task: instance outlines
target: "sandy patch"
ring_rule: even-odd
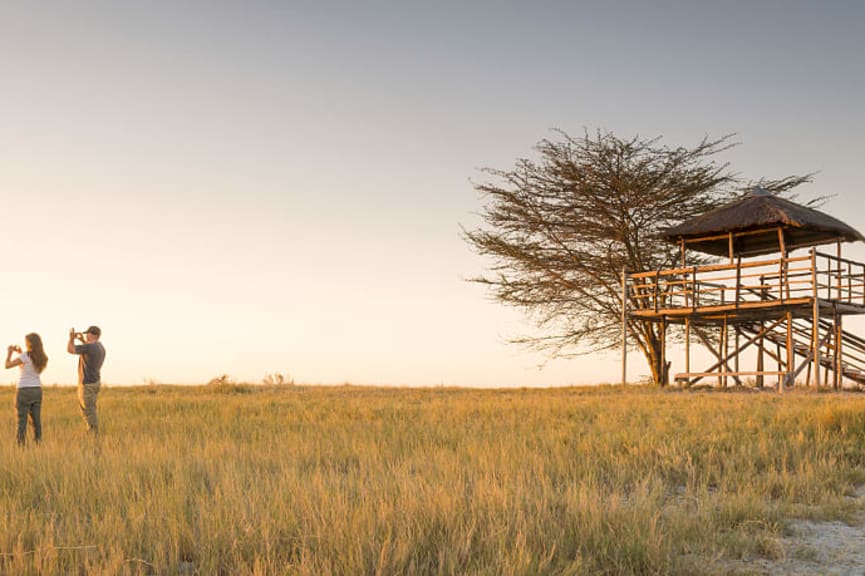
[[[796,520],[789,524],[785,533],[778,541],[782,552],[778,560],[762,559],[749,559],[725,563],[721,573],[739,576],[751,575],[770,576],[800,576],[813,575],[836,576],[865,576],[865,487],[860,487],[856,496],[850,499],[856,501],[861,511],[852,522]]]

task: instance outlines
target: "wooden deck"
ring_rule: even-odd
[[[627,337],[627,319],[661,323],[660,333],[662,362],[666,362],[666,325],[684,325],[685,370],[675,373],[674,380],[689,386],[705,378],[717,378],[718,386],[726,386],[730,379],[740,385],[745,379],[754,380],[761,386],[765,378],[777,378],[778,390],[794,385],[799,377],[807,377],[806,383],[820,386],[822,382],[840,388],[845,378],[865,387],[865,340],[842,330],[843,316],[865,314],[865,265],[839,257],[821,253],[812,248],[807,255],[743,261],[739,259],[729,263],[625,274],[623,278],[623,336]],[[700,343],[714,355],[717,362],[700,370],[690,368],[690,345],[692,340]],[[739,366],[743,351],[749,348],[756,350],[758,366],[749,368]]]

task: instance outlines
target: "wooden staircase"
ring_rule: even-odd
[[[841,349],[840,369],[842,376],[854,382],[859,386],[865,387],[865,339],[846,331],[841,330],[841,337],[843,341]],[[812,361],[813,340],[812,323],[810,319],[796,319],[792,325],[792,338],[794,355],[808,362]],[[832,335],[834,328],[833,324],[827,320],[820,320],[818,336],[821,342],[826,342],[820,348],[818,361],[823,369],[834,370],[835,361],[834,357],[836,345],[833,340]],[[765,332],[764,339],[782,348],[786,348],[787,336],[786,326],[779,325]],[[741,331],[754,337],[761,332],[761,325],[757,321],[740,324]]]

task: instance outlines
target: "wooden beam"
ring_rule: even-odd
[[[713,240],[719,240],[728,238],[728,233],[720,233],[705,236],[686,238],[681,239],[686,243],[700,243]],[[777,229],[776,225],[770,227],[745,231],[738,231],[735,236],[739,238],[748,236],[769,235]]]
[[[719,373],[716,371],[712,371],[710,372],[684,373],[679,373],[675,375],[675,380],[682,380],[690,377],[695,379],[696,381],[705,377],[715,376]],[[756,371],[741,371],[737,372],[731,371],[722,373],[730,377],[740,376],[756,376],[762,373]],[[787,372],[781,371],[779,372],[768,372],[763,374],[784,376]]]
[[[749,261],[741,263],[741,269],[773,266],[784,262],[784,258],[773,258],[773,259],[754,261]],[[732,270],[737,266],[735,264],[712,264],[696,267],[698,273],[721,271],[722,270]],[[694,266],[688,266],[679,268],[665,269],[661,271],[666,275],[681,275],[691,271]],[[660,272],[656,270],[651,271],[635,272],[629,275],[632,279],[653,278]],[[798,256],[786,259],[789,263],[806,262],[810,260],[810,256]],[[855,264],[862,264],[857,262],[852,262]]]

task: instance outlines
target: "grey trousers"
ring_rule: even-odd
[[[78,384],[78,396],[80,412],[86,424],[88,432],[98,434],[97,398],[100,388],[100,383]]]
[[[41,416],[42,388],[41,387],[26,387],[17,389],[16,398],[17,426],[17,441],[20,446],[25,443],[26,432],[28,417],[32,425],[34,432],[34,439],[38,444],[41,440],[42,432]]]

